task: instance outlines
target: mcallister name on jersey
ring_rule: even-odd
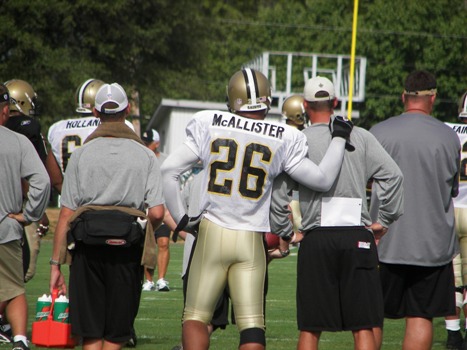
[[[66,129],[79,128],[93,127],[97,127],[100,123],[100,119],[94,118],[96,119],[82,120],[70,120],[66,122]]]
[[[268,123],[261,120],[247,119],[239,117],[232,115],[225,117],[222,115],[214,114],[212,125],[215,126],[229,127],[232,128],[239,129],[269,136],[281,139],[285,128],[279,125]]]

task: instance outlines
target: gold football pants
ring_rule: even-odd
[[[456,257],[453,262],[455,275],[455,282],[456,287],[463,286],[467,284],[467,208],[455,208],[456,231],[458,235],[460,246],[460,257]]]
[[[208,324],[211,320],[216,304],[227,283],[230,289],[230,296],[234,310],[237,327],[241,331],[251,328],[265,329],[264,318],[264,289],[266,269],[266,256],[263,241],[263,234],[259,232],[226,229],[206,219],[202,219],[196,245],[191,262],[188,278],[186,301],[183,320],[195,320]]]

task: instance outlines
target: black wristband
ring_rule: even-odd
[[[189,221],[189,219],[188,215],[185,214],[180,221],[177,226],[175,230],[177,233],[181,231],[185,228]]]
[[[340,137],[346,139],[348,138],[349,134],[347,131],[343,130],[334,130],[332,133],[332,138],[336,137]]]
[[[185,228],[189,221],[189,219],[188,215],[185,214],[180,221],[177,226],[173,233],[172,237],[172,241],[175,243],[176,243],[178,239],[178,235],[180,231],[181,231]]]

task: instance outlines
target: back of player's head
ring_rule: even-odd
[[[429,96],[436,95],[437,89],[437,84],[436,79],[434,75],[426,71],[422,70],[418,70],[409,74],[406,79],[404,85],[404,94],[407,96]]]
[[[96,79],[88,79],[83,83],[79,85],[77,89],[75,94],[75,98],[76,112],[82,114],[92,114],[92,110],[94,106],[95,102],[95,98],[98,90],[105,84],[103,81]]]
[[[245,112],[268,111],[271,104],[271,89],[269,81],[261,72],[250,68],[244,68],[234,74],[230,79],[227,88],[227,106],[231,112]]]
[[[38,115],[37,94],[29,83],[23,80],[17,79],[13,79],[6,82],[5,81],[5,85],[8,89],[10,96],[10,112],[17,111],[24,115],[29,116],[34,116]]]
[[[299,95],[292,95],[286,99],[283,103],[282,108],[282,116],[297,125],[302,126],[306,123],[306,114],[304,106],[304,98]]]

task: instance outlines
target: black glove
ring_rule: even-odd
[[[193,234],[196,233],[196,235],[198,230],[199,224],[200,222],[203,217],[203,213],[202,213],[195,217],[189,217],[189,216],[185,214],[180,221],[177,226],[172,236],[173,243],[177,241],[179,232],[185,230]]]
[[[280,236],[281,239],[287,242],[290,242],[292,240],[294,232],[292,230],[291,232],[282,236]]]
[[[355,147],[350,143],[350,135],[352,131],[353,127],[352,121],[348,119],[341,116],[336,116],[330,120],[329,127],[333,138],[336,137],[341,137],[345,139],[346,143],[345,148],[349,151],[354,151]]]

